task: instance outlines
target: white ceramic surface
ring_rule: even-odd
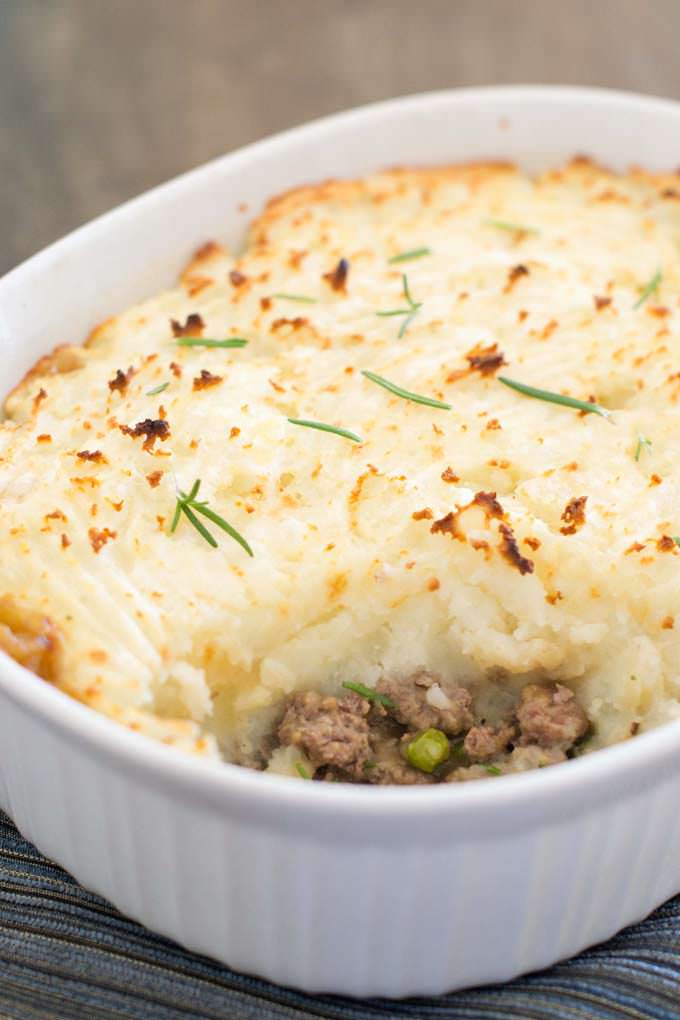
[[[543,966],[606,938],[680,890],[680,722],[574,762],[529,774],[453,787],[380,789],[298,782],[190,759],[127,731],[62,695],[0,654],[0,802],[28,838],[81,881],[151,928],[240,969],[311,991],[397,996],[427,994],[506,978]],[[621,169],[633,162],[661,170],[680,166],[680,105],[603,90],[515,87],[433,93],[373,106],[311,124],[220,159],[110,213],[36,256],[0,281],[0,392],[6,392],[36,359],[60,341],[80,341],[100,319],[170,283],[193,249],[210,237],[237,243],[247,221],[270,195],[298,183],[365,172],[395,164],[432,164],[492,157],[512,158],[532,170],[584,152]]]

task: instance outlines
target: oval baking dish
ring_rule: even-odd
[[[428,994],[508,978],[552,963],[612,934],[680,890],[680,822],[675,808],[680,791],[680,722],[669,723],[636,739],[543,771],[454,787],[382,788],[299,782],[181,755],[113,724],[59,692],[0,653],[0,802],[27,837],[81,881],[151,928],[239,969],[312,992],[397,996]],[[439,164],[503,157],[533,172],[582,152],[620,171],[635,163],[659,171],[680,165],[680,106],[671,102],[604,91],[566,88],[510,87],[437,93],[384,103],[316,122],[220,159],[110,213],[36,256],[0,281],[1,391],[6,394],[37,359],[61,340],[79,342],[95,323],[171,282],[190,253],[209,237],[239,246],[247,222],[270,196],[299,184],[331,177],[355,177],[393,164]]]

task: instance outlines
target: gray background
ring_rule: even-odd
[[[680,97],[680,0],[243,0],[0,0],[0,273],[80,223],[138,193],[212,157],[277,130],[360,103],[416,91],[457,85],[527,82],[600,84]]]

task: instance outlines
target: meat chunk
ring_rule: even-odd
[[[425,671],[399,677],[384,677],[377,682],[376,689],[390,699],[395,708],[387,708],[397,721],[413,730],[424,730],[432,727],[454,736],[469,728],[473,724],[472,699],[468,690],[457,686]]]
[[[485,725],[475,726],[469,730],[464,740],[463,749],[468,758],[474,762],[482,762],[487,761],[498,756],[506,751],[510,743],[516,735],[516,727],[510,723],[504,723],[496,727]]]
[[[543,748],[556,747],[565,750],[571,747],[588,729],[588,719],[571,690],[563,685],[557,683],[547,686],[528,684],[522,689],[520,702],[516,714],[521,734],[520,742],[522,746],[536,744]]]
[[[281,743],[299,747],[317,767],[324,766],[345,771],[354,779],[364,779],[363,768],[370,755],[369,728],[367,717],[370,705],[367,701],[353,693],[341,698],[324,695],[314,691],[295,692],[289,699],[278,733]]]

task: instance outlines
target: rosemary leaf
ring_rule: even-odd
[[[387,696],[379,692],[360,683],[351,681],[346,681],[342,683],[342,687],[351,691],[370,701],[376,702],[389,709],[393,709],[396,707],[393,701]]]
[[[439,400],[418,394],[404,389],[384,378],[374,373],[367,370],[362,370],[362,374],[368,379],[397,396],[408,401],[425,405],[445,410],[452,410],[452,405]]]
[[[388,259],[388,264],[396,264],[415,259],[432,254],[432,250],[428,247],[415,248],[396,255]]]
[[[185,337],[178,337],[176,342],[179,346],[192,347],[221,348],[244,348],[249,342],[246,338],[237,337],[222,339],[212,339],[200,337]]]
[[[406,317],[399,330],[397,338],[401,339],[415,316],[422,306],[422,302],[415,302],[410,292],[407,275],[402,273],[402,283],[403,295],[408,303],[408,307],[384,311],[377,311],[376,315],[381,317],[398,316],[404,316]]]
[[[153,388],[146,393],[147,396],[154,396],[159,394],[165,390],[169,386],[169,382],[166,381]]]
[[[503,376],[498,376],[497,380],[510,388],[527,396],[560,405],[599,415],[612,422],[611,412],[598,404],[581,400],[550,391],[537,388]]]
[[[657,291],[661,283],[663,275],[661,268],[658,268],[653,276],[644,287],[638,299],[633,305],[633,309],[636,310],[653,294]]]
[[[312,304],[313,303],[318,303],[318,299],[309,296],[280,292],[273,295],[274,298],[295,302]]]
[[[485,225],[508,232],[536,235],[540,232],[536,228],[504,220],[491,218],[484,221]]]
[[[212,547],[216,548],[218,547],[218,543],[203,524],[195,515],[189,505],[186,503],[180,508],[190,522],[201,535]]]
[[[636,462],[639,461],[643,449],[647,452],[651,452],[652,442],[648,438],[641,434],[639,434],[636,448],[634,458]]]
[[[338,427],[324,423],[311,420],[288,418],[289,423],[296,425],[310,428],[334,434],[351,440],[358,443],[362,443],[363,439],[351,431]]]
[[[217,548],[218,544],[214,537],[196,515],[201,514],[215,524],[242,546],[250,557],[254,555],[250,546],[240,533],[229,524],[224,518],[208,507],[207,501],[196,501],[201,482],[198,478],[194,483],[189,493],[179,492],[170,531],[172,533],[176,530],[182,513],[205,540],[212,548]]]

